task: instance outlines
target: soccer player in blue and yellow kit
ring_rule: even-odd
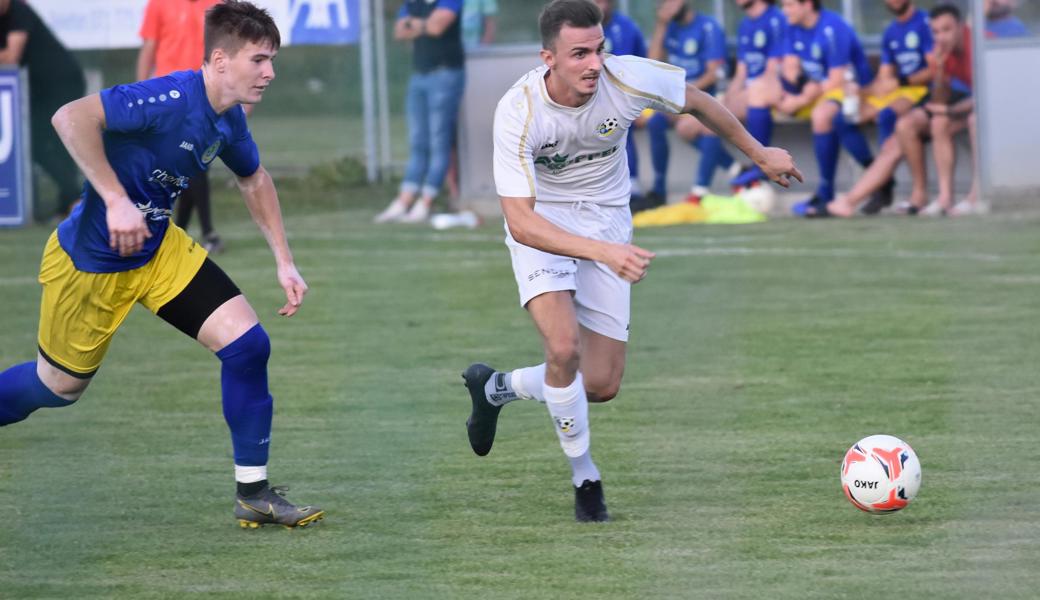
[[[810,200],[795,205],[794,212],[799,215],[820,216],[827,214],[826,206],[834,197],[834,183],[840,149],[842,144],[862,166],[868,166],[874,159],[868,143],[856,124],[847,122],[841,117],[847,73],[852,71],[854,81],[862,88],[872,83],[873,75],[862,46],[852,27],[839,15],[821,7],[821,0],[783,0],[782,7],[788,21],[787,45],[783,68],[784,94],[776,108],[785,114],[811,117],[814,140],[814,149],[820,173],[820,183],[816,193]]]
[[[274,183],[261,164],[241,106],[258,102],[274,77],[272,62],[280,45],[279,31],[268,13],[245,1],[227,0],[206,13],[204,62],[200,71],[179,71],[160,78],[110,88],[67,104],[51,119],[66,148],[87,177],[81,203],[51,236],[44,251],[39,278],[43,287],[38,337],[38,358],[0,372],[0,427],[22,421],[38,408],[68,406],[79,398],[99,368],[112,337],[135,303],[141,304],[212,351],[220,358],[223,410],[232,439],[237,487],[235,514],[243,528],[270,523],[303,527],[325,516],[318,507],[292,505],[266,481],[273,405],[266,374],[271,342],[250,305],[232,281],[182,229],[170,222],[173,204],[190,180],[218,157],[233,171],[245,202],[275,255],[278,280],[288,299],[278,314],[292,317],[300,306],[308,287],[296,269],[286,238]]]
[[[658,10],[656,23],[649,50],[649,57],[685,69],[688,83],[710,94],[714,94],[719,72],[724,66],[726,55],[725,29],[714,19],[694,10],[686,0],[662,0]],[[674,124],[680,137],[691,142],[701,153],[700,163],[690,200],[697,200],[707,192],[717,167],[728,169],[735,163],[732,156],[727,152],[718,136],[689,115],[674,116],[656,112],[646,124],[650,135],[652,160],[655,173],[652,195],[655,201],[647,204],[663,203],[666,196],[666,176],[669,159],[669,150],[666,132]]]
[[[737,38],[737,60],[734,76],[725,95],[725,106],[738,117],[745,121],[748,131],[763,145],[769,146],[772,138],[773,122],[769,99],[779,97],[781,93],[780,78],[780,68],[784,53],[787,27],[786,18],[772,0],[735,0],[736,4],[744,11],[745,15],[738,28]],[[730,183],[741,188],[765,177],[761,170],[753,166]]]
[[[617,0],[594,0],[603,14],[604,46],[604,52],[608,54],[647,57],[646,41],[638,26],[627,16],[617,11],[615,5]],[[634,213],[645,206],[641,185],[639,181],[639,163],[637,150],[633,135],[628,135],[626,145],[626,150],[630,175],[631,193],[630,203]]]

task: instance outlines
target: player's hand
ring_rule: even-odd
[[[607,249],[605,258],[602,262],[618,275],[630,283],[638,283],[646,276],[651,261],[656,255],[652,252],[630,244],[610,244]]]
[[[659,23],[666,24],[675,18],[685,6],[685,0],[662,0],[657,11],[657,20]]]
[[[129,256],[141,250],[145,240],[151,237],[151,233],[147,226],[144,215],[132,202],[129,198],[124,198],[107,207],[106,214],[106,222],[109,232],[109,240],[110,248],[119,252],[120,256]]]
[[[277,272],[279,283],[283,288],[286,294],[287,302],[278,312],[279,315],[291,317],[298,311],[303,299],[309,288],[293,264],[283,266],[279,266]]]
[[[791,178],[797,179],[800,183],[804,181],[803,175],[795,165],[793,157],[784,149],[771,147],[767,147],[756,161],[758,165],[770,180],[784,187],[789,187]]]
[[[777,106],[777,110],[783,114],[794,115],[802,108],[802,104],[797,96],[785,94]]]
[[[931,113],[932,115],[945,116],[949,114],[949,106],[947,105],[935,102],[929,102],[925,104],[925,109]]]

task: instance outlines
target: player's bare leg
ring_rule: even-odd
[[[923,135],[928,129],[930,120],[927,113],[922,109],[914,109],[898,121],[896,127],[896,136],[899,141],[912,175],[912,191],[909,200],[912,207],[916,209],[922,209],[927,201],[927,171]]]
[[[937,172],[938,186],[938,193],[935,199],[936,206],[944,212],[948,212],[953,206],[954,171],[956,163],[956,149],[954,141],[954,136],[966,127],[965,120],[951,118],[945,115],[934,115],[931,124],[932,143]]]
[[[592,403],[606,402],[616,397],[619,392],[626,362],[627,343],[607,337],[584,327],[580,327],[581,352],[580,369],[584,382],[588,401]]]
[[[897,139],[892,137],[885,142],[875,160],[849,192],[838,196],[828,207],[828,212],[834,216],[841,217],[852,217],[857,207],[872,194],[886,185],[890,182],[895,171],[903,157],[902,149]]]

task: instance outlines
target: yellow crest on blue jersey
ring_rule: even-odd
[[[220,148],[220,140],[217,140],[206,149],[201,158],[201,159],[204,164],[208,164],[214,160]]]
[[[908,49],[915,49],[919,47],[920,43],[920,39],[917,33],[913,31],[907,33],[905,40],[905,44]]]
[[[691,56],[696,54],[698,50],[698,43],[696,39],[692,38],[686,40],[683,50],[686,55]]]
[[[756,48],[763,48],[766,44],[767,40],[765,31],[761,30],[757,30],[754,35],[753,43]]]

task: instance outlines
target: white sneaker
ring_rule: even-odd
[[[376,216],[372,222],[379,224],[383,223],[398,222],[402,221],[404,217],[408,214],[408,207],[397,198],[391,202],[389,206]]]
[[[938,202],[932,201],[927,206],[920,210],[919,214],[922,216],[932,217],[945,216],[947,215],[947,210],[941,206]]]
[[[420,199],[415,201],[408,212],[400,218],[400,222],[407,223],[421,223],[428,220],[430,212],[430,205],[426,202]]]
[[[980,202],[970,202],[966,200],[963,200],[959,202],[951,209],[950,214],[956,216],[963,216],[984,215],[989,213],[989,206]]]
[[[434,215],[430,218],[430,223],[433,228],[437,230],[443,230],[453,228],[460,228],[474,229],[480,225],[480,217],[471,211],[466,210],[458,213],[442,213]]]

